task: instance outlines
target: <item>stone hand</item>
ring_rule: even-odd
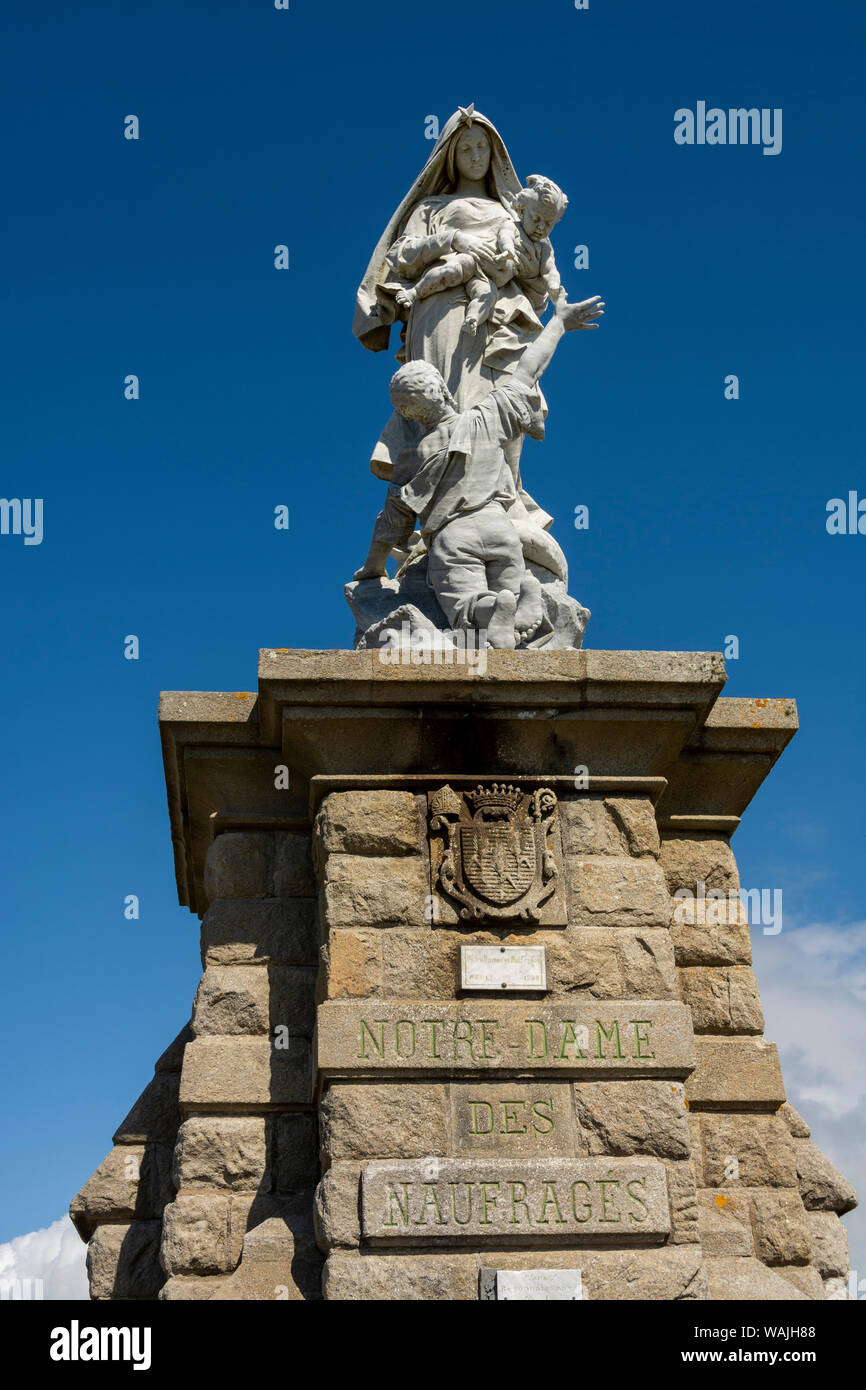
[[[567,331],[581,329],[598,328],[598,324],[591,321],[603,315],[605,306],[600,296],[594,296],[584,301],[572,304],[567,303],[563,298],[558,301],[556,307],[556,314],[562,320],[563,326]]]
[[[482,238],[470,233],[457,230],[452,239],[452,248],[454,252],[471,254],[476,256],[483,255],[487,256],[495,255],[496,249],[492,244]]]

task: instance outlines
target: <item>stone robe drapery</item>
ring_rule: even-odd
[[[506,453],[507,446],[526,434],[539,431],[542,420],[540,390],[508,377],[470,409],[450,416],[423,437],[418,445],[402,452],[395,468],[394,483],[401,486],[401,498],[420,519],[422,538],[428,545],[433,536],[450,521],[497,502],[507,511],[519,504],[515,481]]]

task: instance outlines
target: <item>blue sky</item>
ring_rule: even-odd
[[[863,13],[855,4],[733,0],[725,6],[597,0],[578,12],[570,1],[366,5],[293,0],[287,13],[266,2],[66,5],[7,8],[3,97],[8,211],[3,496],[44,498],[44,543],[0,535],[4,604],[2,707],[5,807],[2,965],[6,1051],[0,1241],[52,1223],[110,1147],[110,1136],[188,1012],[199,974],[197,920],[177,906],[156,717],[159,689],[249,689],[259,646],[348,647],[353,627],[341,588],[363,556],[381,493],[365,462],[386,414],[392,355],[366,353],[350,334],[355,289],[384,223],[429,154],[424,119],[473,102],[499,126],[520,174],[546,173],[566,188],[571,204],[553,239],[571,297],[602,293],[609,307],[601,331],[569,340],[544,381],[551,408],[547,443],[525,449],[526,485],[556,517],[576,596],[593,610],[588,647],[719,650],[730,633],[740,638],[726,694],[796,697],[803,726],[734,839],[745,887],[783,888],[786,930],[759,943],[759,980],[794,1098],[806,1087],[818,1138],[852,1172],[866,1129],[866,1088],[853,1064],[866,1040],[863,880],[863,578],[866,536],[828,536],[826,501],[866,487],[862,447],[863,281]],[[783,109],[783,151],[674,144],[674,111],[698,103]],[[570,247],[589,246],[589,270],[572,269]],[[140,636],[141,660],[123,660],[123,637]],[[290,246],[291,270],[274,270],[275,244]],[[141,897],[140,921],[123,919],[126,894]],[[273,530],[275,505],[290,507],[289,532]],[[141,400],[124,400],[126,374],[140,376]],[[589,531],[570,525],[577,504],[590,506]],[[123,118],[140,116],[140,140],[123,139]],[[724,377],[739,376],[740,400],[724,400]]]

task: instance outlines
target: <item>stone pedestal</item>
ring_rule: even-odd
[[[840,1296],[848,1269],[841,1214],[857,1201],[850,1187],[811,1143],[806,1124],[786,1102],[775,1045],[767,1043],[730,838],[747,804],[797,728],[793,701],[723,699],[724,662],[714,653],[490,652],[484,676],[458,665],[385,665],[375,652],[261,652],[258,694],[164,694],[160,714],[180,901],[201,917],[203,970],[191,1018],[115,1138],[115,1148],[71,1205],[89,1250],[94,1298],[478,1299],[559,1287],[592,1299],[795,1299]],[[460,954],[467,945],[493,948],[479,956],[482,985],[464,986]],[[536,951],[529,966],[511,947],[544,948]]]

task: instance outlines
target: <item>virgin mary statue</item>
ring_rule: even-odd
[[[387,349],[394,320],[404,320],[399,361],[423,360],[437,367],[461,411],[481,401],[504,374],[513,371],[525,346],[542,330],[539,312],[546,303],[512,280],[499,290],[493,314],[475,336],[462,332],[468,301],[466,286],[461,284],[415,299],[408,310],[398,306],[396,293],[407,285],[406,268],[428,265],[450,252],[474,254],[481,265],[494,253],[497,230],[512,217],[509,204],[522,187],[500,134],[489,120],[472,107],[459,109],[446,123],[425,166],[391,218],[376,247],[357,294],[353,332],[372,351]],[[395,413],[386,426],[373,451],[371,469],[379,478],[389,479],[399,451],[413,442],[411,424]],[[547,528],[552,520],[520,487],[518,474],[519,440],[510,459],[519,488],[524,515],[537,528]]]

